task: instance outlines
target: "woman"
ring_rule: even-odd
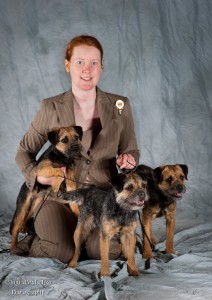
[[[35,117],[26,133],[21,141],[16,157],[16,161],[24,176],[28,187],[33,190],[36,182],[45,185],[51,185],[53,178],[39,176],[36,178],[33,171],[35,164],[36,155],[47,141],[47,133],[56,127],[75,125],[81,126],[83,130],[83,136],[82,143],[83,147],[81,160],[76,161],[76,176],[77,186],[81,188],[88,187],[92,185],[103,188],[109,185],[110,178],[118,173],[118,169],[131,171],[138,164],[139,154],[134,130],[134,126],[129,102],[127,98],[103,92],[97,87],[103,68],[103,50],[101,45],[95,37],[84,35],[73,38],[68,44],[65,53],[65,68],[71,79],[71,88],[68,92],[43,100],[40,110]],[[52,192],[36,215],[34,222],[35,236],[28,238],[32,244],[29,250],[29,255],[36,257],[54,257],[66,263],[72,258],[74,246],[73,241],[73,234],[76,222],[72,214],[64,204],[59,203],[57,195]],[[93,232],[92,236],[88,238],[86,245],[87,254],[91,258],[99,258],[98,237],[98,232]],[[120,253],[120,244],[115,240],[111,248],[111,258],[117,258]],[[24,241],[17,244],[17,253],[23,247]]]

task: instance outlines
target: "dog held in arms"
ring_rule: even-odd
[[[60,167],[66,167],[66,176],[65,181],[66,191],[71,191],[76,190],[75,173],[75,159],[80,157],[82,133],[82,128],[79,126],[71,126],[67,127],[56,128],[48,133],[48,139],[51,144],[47,150],[43,153],[36,163],[35,172],[35,176],[55,177],[51,187],[55,193],[59,191],[61,184],[64,180],[64,173]],[[11,254],[13,254],[14,248],[17,243],[18,237],[18,232],[27,232],[27,223],[30,219],[35,211],[44,200],[46,193],[49,186],[44,186],[37,183],[31,192],[25,182],[21,188],[18,197],[17,196],[16,209],[10,227],[10,232],[12,236],[11,245]],[[79,213],[77,205],[70,204],[71,209],[76,216]]]
[[[111,188],[106,191],[96,188],[80,189],[74,192],[70,192],[66,193],[65,198],[78,204],[80,208],[80,212],[76,229],[74,235],[75,249],[75,253],[68,266],[71,267],[75,267],[79,258],[81,245],[86,239],[91,231],[95,228],[99,228],[100,234],[100,246],[101,268],[100,276],[110,276],[109,265],[109,245],[111,238],[117,234],[119,234],[121,243],[123,256],[127,259],[128,270],[129,276],[138,276],[139,274],[135,262],[135,256],[134,256],[136,241],[137,215],[137,211],[143,208],[144,204],[148,199],[148,196],[146,191],[147,183],[145,175],[141,177],[133,173],[127,174],[120,173],[111,180]]]
[[[147,188],[149,196],[149,201],[145,205],[142,211],[143,246],[143,250],[142,257],[150,261],[152,255],[152,251],[151,247],[150,242],[154,245],[157,243],[153,235],[152,230],[152,221],[158,217],[165,216],[166,222],[166,242],[165,253],[175,253],[174,248],[174,235],[176,216],[177,201],[181,199],[186,190],[186,182],[188,173],[188,169],[187,165],[179,164],[174,165],[166,165],[160,166],[154,169],[144,165],[139,165],[136,170],[136,173],[141,175],[142,177],[144,172],[148,176]],[[145,267],[148,268],[148,262]]]

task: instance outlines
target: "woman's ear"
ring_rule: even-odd
[[[64,64],[65,64],[65,68],[67,73],[70,73],[70,61],[69,61],[65,59]]]

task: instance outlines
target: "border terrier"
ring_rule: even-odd
[[[178,164],[174,165],[166,165],[160,166],[154,169],[144,165],[139,165],[135,172],[139,175],[144,173],[148,176],[147,187],[149,197],[149,201],[145,205],[142,211],[143,249],[142,257],[150,261],[152,254],[151,243],[155,246],[156,241],[153,235],[152,230],[152,222],[155,218],[159,217],[164,216],[166,220],[166,240],[165,253],[175,253],[174,248],[174,235],[176,216],[177,201],[181,199],[186,190],[185,186],[187,178],[188,173],[188,169],[187,165]]]
[[[81,245],[86,239],[92,230],[97,227],[100,232],[100,246],[101,268],[100,276],[110,276],[109,265],[109,246],[111,238],[118,234],[121,242],[122,252],[123,256],[127,259],[128,272],[130,276],[138,276],[139,274],[135,262],[135,256],[134,256],[136,241],[137,215],[137,211],[143,208],[144,204],[148,199],[148,196],[146,192],[147,182],[146,178],[144,178],[132,173],[128,174],[124,174],[120,173],[111,180],[111,188],[106,191],[95,188],[80,189],[75,192],[69,192],[65,195],[65,199],[75,202],[79,205],[80,209],[77,226],[74,234],[75,250],[74,256],[69,263],[68,267],[75,267],[79,258]]]
[[[80,157],[82,133],[82,128],[79,126],[70,126],[66,127],[56,128],[52,131],[48,133],[48,139],[51,144],[48,149],[44,152],[36,162],[35,171],[36,176],[54,177],[54,179],[51,187],[54,192],[58,192],[65,176],[65,181],[66,191],[71,191],[76,190],[75,173],[75,159]],[[27,222],[30,223],[30,219],[35,211],[44,200],[47,187],[36,183],[34,188],[31,192],[25,182],[21,188],[16,201],[16,209],[10,227],[10,234],[12,235],[11,246],[11,254],[13,253],[15,245],[17,244],[18,236],[18,232],[27,232]],[[79,214],[78,208],[76,204],[69,204],[75,216]],[[61,168],[66,166],[66,177],[61,169]]]

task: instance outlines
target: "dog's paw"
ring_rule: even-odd
[[[67,266],[67,267],[74,268],[77,266],[77,262],[73,261],[70,261],[68,265]]]
[[[166,248],[163,252],[162,250],[163,253],[168,254],[175,254],[175,250],[172,248]]]
[[[137,269],[131,269],[128,265],[128,270],[129,276],[135,276],[133,277],[139,276],[139,273]]]
[[[106,277],[110,277],[110,273],[108,272],[99,272],[98,275],[99,278]]]
[[[152,244],[154,245],[158,244],[157,243],[156,239],[152,236],[151,239],[150,239]]]

